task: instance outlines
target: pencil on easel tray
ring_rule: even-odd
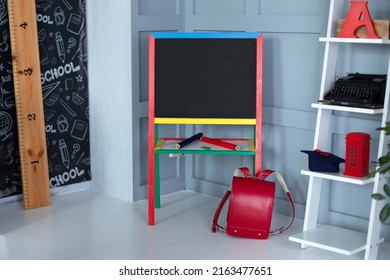
[[[211,144],[225,148],[236,151],[240,150],[240,146],[234,144],[219,140],[206,137],[202,137],[199,139],[203,142]]]
[[[177,149],[180,149],[193,142],[200,139],[203,135],[203,133],[198,133],[188,138],[183,140],[175,145],[176,150]]]

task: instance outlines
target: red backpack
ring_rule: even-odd
[[[226,193],[218,206],[214,215],[212,230],[214,233],[218,230],[226,231],[228,235],[241,237],[261,239],[267,239],[270,234],[274,234],[281,233],[289,228],[293,223],[295,216],[295,206],[292,197],[282,176],[277,172],[270,170],[265,170],[255,177],[251,176],[250,169],[243,167],[235,170],[232,181],[231,188]],[[267,181],[265,179],[272,174],[276,177],[288,197],[292,207],[292,218],[289,226],[283,226],[276,230],[270,231],[274,203],[275,191],[275,182]],[[218,219],[221,211],[230,195],[230,199],[227,216],[227,225],[225,229],[218,224]],[[240,172],[245,177],[240,177]]]

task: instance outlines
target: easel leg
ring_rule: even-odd
[[[155,204],[155,208],[161,208],[160,189],[160,180],[159,155],[155,155],[155,179],[154,186],[155,184],[154,190]]]
[[[154,125],[152,130],[151,128],[149,132],[148,163],[148,224],[150,225],[154,225],[155,221],[154,216],[154,207],[155,201],[154,202],[155,187],[155,165],[154,144]]]

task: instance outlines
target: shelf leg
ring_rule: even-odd
[[[384,205],[384,201],[379,201],[372,199],[370,215],[367,237],[366,247],[364,259],[367,260],[373,260],[377,259],[378,250],[379,248],[379,244],[383,241],[380,237],[381,229],[381,223],[379,220],[379,214],[381,210]],[[384,183],[388,180],[382,175],[377,174],[376,176],[380,176],[374,185],[374,193],[380,192],[382,193]]]
[[[317,177],[310,176],[309,182],[308,193],[307,203],[305,213],[304,223],[303,227],[303,231],[305,231],[313,229],[317,226],[317,221],[319,209],[321,191],[322,187],[322,179]],[[309,246],[305,244],[301,244],[301,248],[305,248],[309,247]]]

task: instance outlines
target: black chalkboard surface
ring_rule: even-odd
[[[153,33],[155,39],[154,64],[154,71],[155,83],[154,90],[155,118],[207,118],[250,119],[256,118],[257,95],[259,71],[258,48],[258,41],[259,33]]]

